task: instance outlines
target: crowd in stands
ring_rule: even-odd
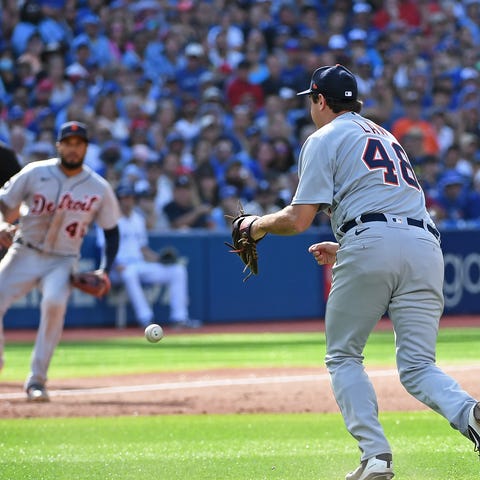
[[[55,136],[60,124],[71,119],[87,123],[91,137],[86,163],[115,186],[132,185],[137,195],[137,208],[145,215],[150,232],[193,228],[226,229],[225,215],[236,212],[239,199],[249,212],[261,214],[277,210],[289,203],[296,186],[296,163],[302,143],[313,130],[308,100],[295,94],[308,87],[312,72],[319,66],[340,63],[355,72],[364,106],[362,113],[394,133],[407,152],[425,192],[431,214],[439,226],[480,226],[480,0],[317,0],[3,0],[0,23],[0,139],[14,148],[22,164],[55,156]],[[323,214],[318,216],[318,225],[329,222]]]

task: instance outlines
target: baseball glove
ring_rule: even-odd
[[[100,298],[107,294],[111,287],[111,283],[107,273],[102,270],[95,270],[97,271],[92,271],[77,273],[73,273],[71,276],[71,283],[73,287],[78,289],[87,294]]]
[[[245,266],[242,273],[245,273],[249,269],[247,276],[243,279],[244,283],[250,276],[258,274],[258,259],[257,244],[261,239],[256,240],[252,238],[250,233],[252,224],[260,217],[254,215],[245,213],[240,203],[239,208],[239,214],[235,217],[228,216],[226,217],[232,220],[232,244],[225,242],[226,245],[231,249],[230,252],[238,254]]]

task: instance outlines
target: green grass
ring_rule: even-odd
[[[24,419],[0,420],[0,480],[104,480],[108,479],[217,480],[330,480],[341,479],[358,464],[359,456],[355,441],[346,433],[340,414],[303,414],[271,415],[226,415],[51,419]],[[168,336],[158,344],[149,344],[141,337],[88,342],[63,341],[57,349],[50,372],[50,379],[157,371],[264,366],[323,366],[325,343],[322,333],[234,334]],[[397,478],[405,480],[459,480],[477,478],[480,465],[469,442],[451,429],[446,421],[431,411],[404,413],[381,413],[381,419],[394,450]],[[439,337],[438,356],[440,364],[479,362],[480,329],[443,329]],[[6,363],[1,381],[22,381],[28,371],[32,342],[8,342],[6,348]],[[392,332],[374,332],[366,350],[367,365],[393,367],[395,362]]]
[[[49,480],[163,479],[168,480],[259,480],[263,479],[304,480],[328,480],[343,479],[346,472],[356,467],[359,457],[352,439],[346,434],[339,414],[292,414],[285,415],[164,416],[158,417],[79,419],[34,419],[1,421],[0,475],[2,479]],[[419,412],[400,415],[392,413],[381,415],[387,434],[391,437],[395,455],[397,478],[405,480],[459,480],[477,478],[479,466],[478,461],[469,444],[433,413]]]
[[[148,344],[142,336],[93,341],[62,341],[55,353],[49,373],[51,379],[93,376],[98,376],[198,369],[219,368],[305,366],[322,366],[325,353],[325,336],[321,333],[265,333],[257,334],[167,335],[159,344]],[[438,353],[439,364],[468,363],[479,361],[478,348],[480,341],[480,328],[463,329],[442,329],[439,336]],[[32,342],[12,342],[6,344],[5,365],[2,375],[3,381],[14,381],[23,380],[28,370],[32,346]],[[365,352],[367,365],[376,366],[395,365],[395,352],[392,332],[375,332],[371,337]]]

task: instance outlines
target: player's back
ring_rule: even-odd
[[[421,219],[428,219],[424,196],[404,149],[391,133],[367,119],[357,114],[350,112],[337,118],[325,127],[325,131],[322,136],[334,164],[334,193],[333,212],[339,223],[355,218],[359,215],[370,212],[380,212]]]

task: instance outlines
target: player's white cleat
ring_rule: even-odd
[[[480,402],[479,402],[471,408],[469,415],[468,430],[468,434],[470,438],[474,444],[474,451],[479,452],[480,456]]]
[[[26,390],[27,398],[29,402],[49,402],[49,396],[45,386],[36,384],[29,385]]]
[[[202,327],[203,324],[200,320],[187,318],[189,319],[180,320],[176,320],[172,322],[172,327],[175,328],[182,329],[180,328],[185,328],[194,329]]]
[[[346,475],[345,480],[391,480],[394,476],[393,469],[392,454],[381,454],[362,462],[356,470]]]

